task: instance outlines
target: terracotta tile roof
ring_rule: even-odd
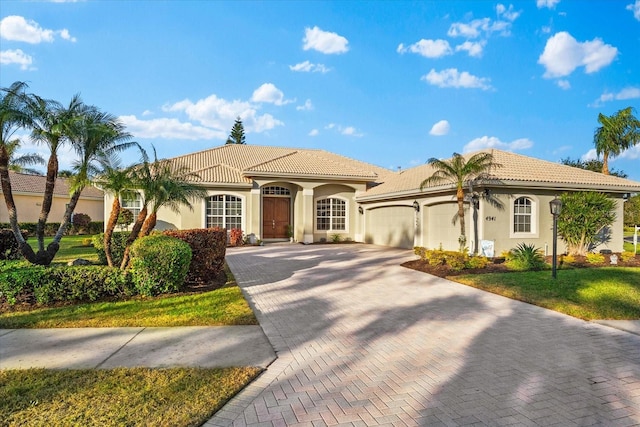
[[[185,166],[199,174],[202,182],[209,183],[242,184],[251,184],[250,176],[265,176],[263,175],[347,179],[355,179],[365,181],[375,181],[385,174],[393,173],[389,170],[322,150],[232,144],[228,144],[210,149],[169,159],[177,165]]]
[[[25,174],[18,173],[10,171],[9,173],[11,182],[12,191],[14,194],[19,193],[29,193],[44,194],[46,180],[45,176]],[[54,190],[54,195],[65,196],[69,196],[69,187],[68,180],[64,178],[57,178]],[[83,190],[81,197],[89,197],[102,199],[104,196],[102,191],[94,187],[88,187]]]
[[[496,185],[507,186],[520,186],[543,187],[561,190],[566,189],[589,189],[620,192],[640,192],[640,182],[606,175],[556,163],[509,152],[492,149],[481,151],[493,153],[495,162],[503,166],[493,170],[491,176]],[[432,175],[435,170],[431,165],[425,164],[395,174],[387,175],[385,180],[379,185],[374,187],[359,199],[378,198],[382,199],[391,195],[420,195],[420,185],[422,181]],[[423,192],[427,193],[434,190],[434,186],[424,188]],[[471,157],[475,153],[466,154],[465,158]]]

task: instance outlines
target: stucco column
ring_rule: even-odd
[[[260,201],[261,193],[260,187],[251,189],[250,198],[247,209],[247,228],[248,226],[247,234],[255,234],[256,238],[261,239],[261,205]]]
[[[303,242],[306,244],[314,242],[313,233],[314,217],[315,215],[313,203],[314,191],[312,188],[305,188],[302,190],[303,218]]]

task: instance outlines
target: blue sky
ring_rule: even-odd
[[[493,147],[552,161],[593,157],[593,136],[599,112],[609,115],[632,105],[640,115],[640,0],[531,0],[514,2],[466,1],[233,2],[215,1],[58,1],[54,2],[4,1],[0,4],[0,86],[5,87],[18,80],[29,82],[31,92],[66,103],[78,92],[84,101],[120,117],[137,141],[149,149],[153,143],[160,157],[169,157],[223,145],[237,115],[243,119],[248,144],[324,149],[391,169],[413,167],[432,157],[447,158],[453,153]],[[640,145],[616,158],[610,165],[640,182]],[[132,152],[124,156],[125,163],[134,163],[138,157]],[[63,155],[62,168],[70,164],[71,155]]]

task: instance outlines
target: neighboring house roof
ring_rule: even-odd
[[[544,188],[561,190],[584,189],[625,193],[630,192],[640,192],[640,182],[634,181],[600,173],[504,151],[493,149],[481,151],[493,153],[494,162],[502,166],[492,170],[490,179],[484,182],[485,186]],[[436,171],[431,165],[426,164],[394,174],[386,175],[384,182],[368,190],[366,194],[358,197],[358,201],[370,201],[392,197],[406,197],[413,196],[451,189],[452,185],[444,184],[427,186],[421,192],[420,187],[421,182],[432,175]],[[478,152],[463,155],[467,159]]]
[[[381,177],[394,172],[386,169],[322,150],[248,145],[244,144],[229,144],[206,150],[169,159],[173,163],[178,166],[183,166],[198,174],[201,182],[206,183],[235,184],[250,185],[253,177],[265,176],[274,177],[290,177],[319,179],[354,180],[368,182],[378,181]]]
[[[17,194],[27,194],[31,193],[39,195],[44,195],[46,180],[46,176],[17,173],[12,171],[9,171],[12,193]],[[57,178],[54,190],[54,196],[70,196],[69,184],[67,179],[63,178]],[[102,191],[94,187],[85,187],[81,194],[81,197],[103,199],[104,196]]]

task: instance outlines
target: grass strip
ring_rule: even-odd
[[[51,370],[37,369],[0,371],[0,424],[8,426],[53,426],[57,425],[144,426],[198,426],[207,420],[232,397],[259,374],[260,368],[239,368],[210,369],[188,368],[152,369],[143,368],[103,370]]]
[[[26,311],[13,311],[0,314],[0,329],[29,328],[113,327],[152,327],[197,326],[257,325],[257,320],[238,287],[234,286],[192,295],[166,296],[151,298],[137,298],[125,301],[113,302],[101,302],[37,309]]]
[[[448,279],[487,291],[550,309],[586,320],[604,319],[623,320],[640,320],[640,268],[622,267],[605,267],[603,268],[592,268],[559,270],[555,281],[551,276],[551,271],[539,271],[511,273],[499,273],[453,276]]]

